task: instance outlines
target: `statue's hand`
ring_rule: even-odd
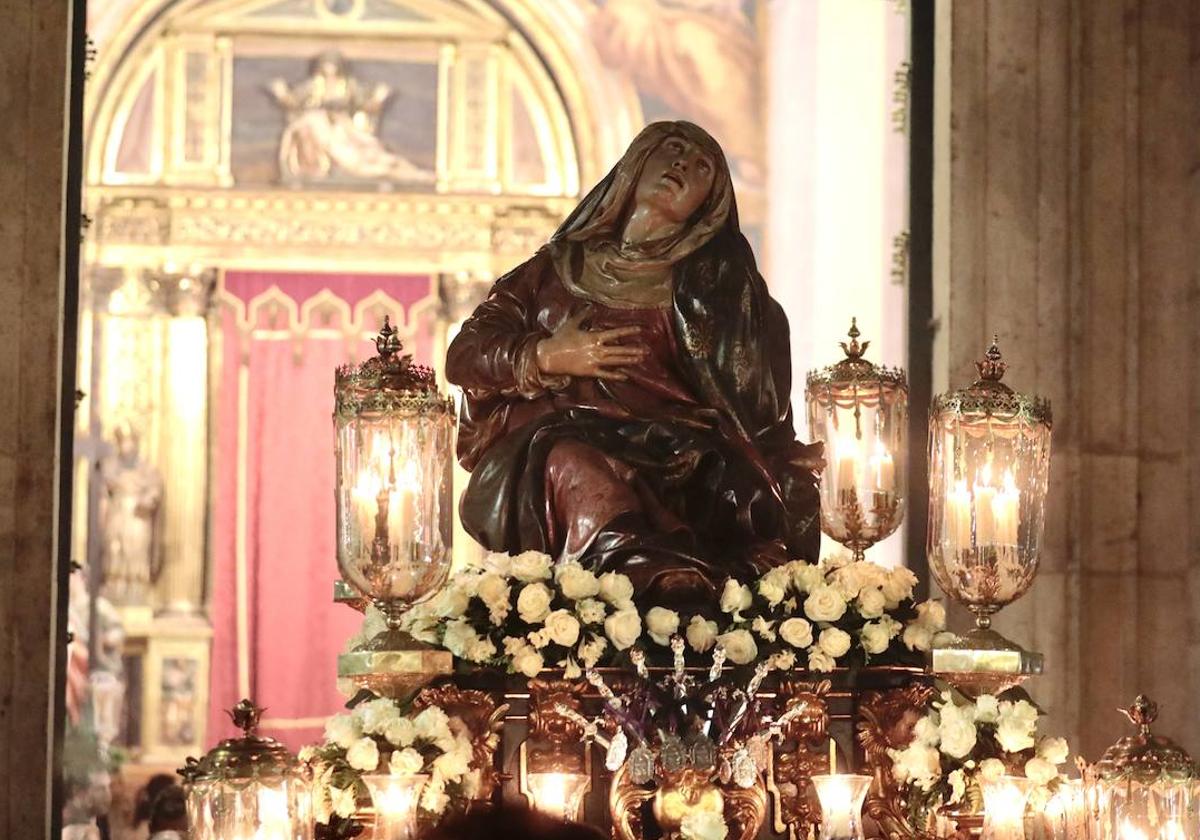
[[[624,338],[640,333],[640,327],[631,326],[595,331],[585,330],[581,324],[592,313],[589,306],[570,317],[550,336],[540,341],[536,348],[536,359],[539,372],[549,375],[563,375],[592,377],[602,379],[626,380],[628,376],[621,370],[626,366],[640,363],[646,358],[647,350],[641,345],[623,345],[617,342]]]

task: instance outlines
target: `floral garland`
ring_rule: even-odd
[[[562,667],[568,678],[578,677],[584,668],[609,664],[635,647],[652,653],[656,647],[668,647],[674,634],[684,635],[691,650],[699,654],[720,646],[733,666],[769,660],[774,669],[806,668],[815,673],[872,661],[900,661],[907,652],[929,650],[935,635],[945,628],[945,609],[938,601],[912,602],[916,576],[906,568],[889,569],[867,561],[855,562],[847,554],[825,557],[817,565],[797,560],[773,569],[751,584],[728,579],[719,600],[719,622],[702,614],[686,615],[658,605],[642,613],[633,602],[634,588],[628,576],[610,572],[598,576],[574,562],[555,564],[549,556],[533,551],[514,556],[495,554],[457,573],[439,595],[407,612],[405,627],[418,638],[448,648],[460,661],[502,668],[531,678],[547,667]]]
[[[916,811],[927,814],[943,806],[965,808],[975,813],[982,810],[981,781],[1021,770],[1027,778],[1042,789],[1053,787],[1060,778],[1058,767],[1067,761],[1069,750],[1066,740],[1059,737],[1039,737],[1038,730],[1043,714],[1016,689],[1002,696],[982,695],[973,701],[947,689],[932,704],[929,711],[914,724],[911,742],[905,748],[889,750],[894,778],[908,789],[910,803]]]
[[[372,696],[354,704],[349,712],[335,715],[326,722],[323,744],[301,748],[300,759],[308,764],[313,774],[313,806],[316,822],[327,825],[350,820],[358,810],[359,802],[371,800],[361,775],[371,773],[389,773],[393,775],[429,774],[429,779],[422,791],[419,808],[431,816],[440,817],[451,803],[462,804],[474,798],[481,786],[481,769],[473,766],[472,738],[465,723],[436,706],[428,706],[418,711],[399,701]]]

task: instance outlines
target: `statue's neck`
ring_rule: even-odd
[[[629,216],[622,232],[621,243],[622,247],[636,246],[646,242],[667,237],[680,229],[681,224],[660,212],[657,208],[646,205],[638,205]]]

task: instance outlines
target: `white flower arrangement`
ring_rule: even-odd
[[[945,690],[932,704],[928,712],[914,724],[911,741],[905,748],[888,750],[894,777],[918,799],[926,813],[943,805],[978,809],[982,802],[978,781],[1019,771],[1041,788],[1052,786],[1060,779],[1059,767],[1067,761],[1069,749],[1064,738],[1040,736],[1038,732],[1042,715],[1036,706],[1014,691],[1009,698],[983,694],[973,701],[957,693]]]
[[[935,636],[945,628],[945,610],[939,602],[912,603],[916,577],[906,568],[891,569],[837,555],[813,565],[799,560],[773,569],[751,583],[728,579],[713,610],[719,620],[701,614],[686,615],[659,605],[639,612],[630,578],[615,572],[597,575],[572,561],[555,565],[549,556],[534,551],[514,556],[492,553],[479,563],[459,571],[435,598],[408,611],[404,626],[419,639],[442,645],[463,662],[503,668],[532,678],[546,667],[561,667],[568,679],[579,677],[583,669],[606,664],[635,647],[650,651],[668,646],[671,637],[680,633],[694,653],[703,654],[720,645],[732,665],[745,666],[768,660],[777,668],[801,667],[816,672],[889,657],[892,662],[930,647]]]
[[[356,704],[350,711],[335,715],[326,722],[323,744],[301,748],[300,759],[308,764],[313,774],[313,805],[316,822],[325,824],[352,819],[361,802],[369,801],[369,794],[361,778],[363,774],[388,773],[395,775],[428,774],[430,778],[423,790],[419,807],[430,815],[441,816],[452,801],[466,802],[475,796],[480,786],[481,769],[473,766],[473,748],[469,730],[461,719],[449,716],[438,706],[428,706],[418,711],[389,698],[372,698]]]

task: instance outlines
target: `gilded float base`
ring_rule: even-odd
[[[1042,674],[1044,659],[1042,654],[1025,650],[993,630],[977,628],[951,641],[935,646],[931,653],[931,671],[970,697],[977,697],[982,694],[996,694],[1022,684],[1028,677]]]

